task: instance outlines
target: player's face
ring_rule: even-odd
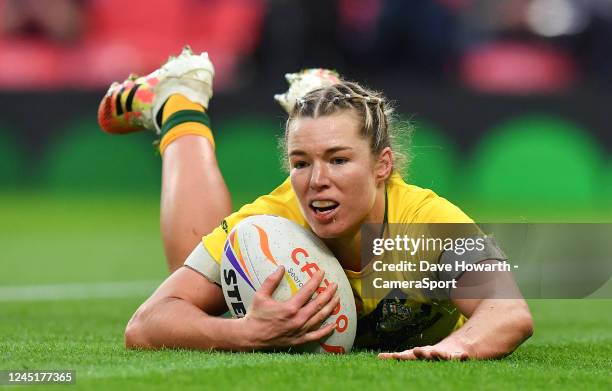
[[[380,170],[370,150],[369,141],[359,134],[359,122],[352,112],[341,113],[317,118],[298,118],[290,124],[287,142],[292,186],[298,198],[302,212],[315,234],[322,238],[335,238],[351,232],[359,227],[362,222],[379,222],[372,219],[374,207],[381,194],[380,190],[384,183],[380,178]],[[384,211],[384,200],[382,204]]]

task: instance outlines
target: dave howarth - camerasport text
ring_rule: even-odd
[[[425,272],[446,271],[451,272],[455,271],[459,272],[480,271],[490,272],[493,271],[511,271],[511,267],[509,263],[505,262],[489,263],[470,263],[463,261],[455,261],[454,265],[450,264],[445,264],[431,263],[427,261],[414,262],[404,261],[397,263],[391,263],[387,264],[380,260],[373,263],[373,269],[377,272],[416,272],[414,271]]]
[[[504,262],[499,262],[494,264],[484,263],[468,263],[464,261],[455,261],[454,266],[450,264],[444,264],[430,263],[426,261],[421,261],[418,263],[405,261],[398,263],[385,264],[381,261],[377,261],[373,263],[373,267],[376,272],[417,272],[415,271],[425,272],[446,271],[451,272],[455,271],[459,272],[474,271],[511,271],[510,263]],[[380,277],[373,279],[372,283],[374,288],[395,289],[427,289],[431,290],[457,288],[457,280],[453,279],[449,280],[436,280],[426,277],[420,280],[386,280]]]

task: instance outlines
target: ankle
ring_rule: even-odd
[[[210,126],[210,121],[208,116],[203,107],[199,104],[193,102],[182,95],[178,94],[172,94],[164,104],[157,116],[161,123],[161,132],[162,136],[159,148],[162,155],[169,144],[177,139],[186,135],[191,135],[205,137],[214,148],[215,142]]]

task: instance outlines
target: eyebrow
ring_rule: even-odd
[[[328,155],[333,154],[337,152],[349,150],[353,150],[353,148],[352,147],[344,146],[338,146],[330,148],[329,148],[324,151],[324,155]],[[294,150],[290,152],[289,156],[303,156],[308,154],[304,151],[300,150]]]

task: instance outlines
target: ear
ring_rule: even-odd
[[[386,147],[378,154],[377,161],[374,169],[377,182],[381,182],[387,180],[391,174],[393,169],[393,152],[390,147]]]

